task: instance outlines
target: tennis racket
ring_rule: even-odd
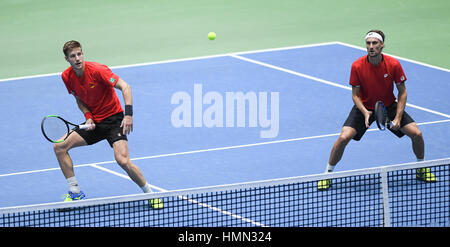
[[[387,114],[387,110],[382,101],[377,101],[375,105],[375,109],[374,111],[375,115],[376,123],[379,129],[383,131],[387,128],[386,127],[389,129],[392,128],[393,125]]]
[[[47,140],[53,143],[61,143],[65,141],[72,132],[68,125],[72,125],[81,129],[86,129],[92,126],[92,124],[77,125],[70,122],[57,115],[49,115],[44,117],[41,123],[41,129],[44,136]]]

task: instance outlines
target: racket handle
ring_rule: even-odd
[[[90,128],[93,124],[84,124],[77,126],[81,129],[86,129]]]

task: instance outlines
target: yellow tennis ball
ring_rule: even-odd
[[[216,33],[214,32],[209,32],[208,35],[208,39],[210,40],[214,40],[216,37]]]

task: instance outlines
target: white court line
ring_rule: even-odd
[[[335,42],[323,42],[325,43],[320,43],[303,45],[293,46],[278,48],[265,49],[249,51],[229,53],[205,56],[194,57],[177,59],[158,61],[153,62],[130,64],[128,65],[110,66],[111,69],[117,69],[137,67],[152,65],[161,64],[181,62],[191,61],[195,60],[208,59],[212,58],[225,57],[229,56],[233,54],[244,54],[264,52],[268,52],[286,50],[292,49],[307,48],[321,46],[334,45],[339,43]],[[0,79],[0,82],[4,82],[17,80],[38,78],[42,77],[53,76],[61,75],[61,72],[54,72],[56,73],[51,73],[35,75],[8,78]]]
[[[185,155],[201,153],[208,152],[228,150],[235,149],[251,147],[267,145],[291,142],[324,138],[335,136],[339,136],[340,133],[333,133],[331,134],[327,134],[305,137],[287,139],[271,141],[254,143],[221,147],[215,148],[195,150],[182,152],[163,154],[156,155],[131,158],[132,161],[152,159]],[[35,170],[20,172],[4,174],[0,174],[0,178],[5,177],[18,175],[22,175],[34,173],[54,171],[58,171],[61,169],[58,167],[56,168],[52,168]],[[75,168],[86,167],[95,165],[112,164],[117,162],[114,160],[112,161],[106,161],[74,165]],[[450,119],[444,119],[446,120],[441,120],[419,123],[416,124],[420,126],[450,122]],[[367,132],[378,131],[377,127],[367,130]]]
[[[352,91],[352,88],[338,83],[326,80],[316,77],[308,75],[291,70],[277,66],[266,63],[252,59],[240,56],[236,54],[233,54],[229,56],[231,56],[237,59],[245,61],[262,66],[294,75],[308,79],[312,80],[328,85]],[[418,106],[410,103],[406,103],[407,106],[414,108],[431,113],[448,118],[450,118],[450,115],[433,110],[423,107]]]
[[[127,65],[114,66],[110,66],[111,69],[116,69],[127,68],[160,64],[189,61],[204,59],[222,57],[234,55],[241,55],[254,53],[278,51],[294,49],[315,47],[319,46],[336,45],[341,45],[361,50],[365,50],[366,49],[357,46],[345,43],[338,41],[334,41],[330,42],[327,42],[311,44],[285,47],[264,49],[248,51],[236,52],[205,56],[194,57],[177,59],[157,61],[153,62],[131,64]],[[60,75],[62,72],[57,72],[55,73],[51,73],[34,75],[8,78],[0,79],[0,82],[12,81],[16,80],[37,78],[49,76],[53,76]],[[450,70],[445,68],[440,67],[428,64],[410,59],[398,56],[393,55],[386,53],[386,54],[402,60],[435,69],[447,72],[450,72]]]
[[[336,133],[332,134],[328,134],[306,137],[296,138],[281,140],[257,143],[232,146],[208,149],[198,150],[183,152],[150,156],[135,158],[130,160],[139,160],[150,159],[173,156],[183,155],[207,152],[233,149],[256,146],[290,142],[304,140],[315,139],[329,137],[333,136],[337,136],[341,133]],[[262,227],[266,227],[266,225],[256,221],[237,215],[225,210],[203,203],[199,202],[196,200],[188,198],[184,196],[178,196],[180,199],[187,200],[192,203],[199,205],[235,218],[252,224],[258,226]],[[101,164],[108,164],[115,163],[115,161],[103,161],[105,162],[100,162],[78,165],[74,167],[84,167],[89,166],[128,180],[132,180],[127,175],[99,166]],[[23,172],[6,174],[0,175],[2,177],[42,172],[59,170],[61,168],[51,168],[49,169],[45,169]],[[450,122],[450,118],[446,120],[442,120],[420,123],[417,125],[424,125],[441,123]],[[149,185],[154,189],[165,192],[169,191],[154,185]],[[367,130],[367,132],[376,131],[379,129],[374,128]]]
[[[208,208],[212,210],[232,217],[257,226],[264,227],[266,226],[263,224],[241,216],[230,212],[210,205],[205,203],[203,203],[193,199],[189,199],[188,197],[184,196],[178,196],[178,198],[182,199],[194,204],[198,204],[200,206]],[[131,178],[127,175],[122,174],[112,170],[99,166],[95,164],[90,164],[89,166],[103,171],[111,174],[131,181]],[[162,192],[168,192],[168,190],[149,184],[152,188]]]
[[[401,60],[407,61],[408,62],[417,64],[423,66],[428,67],[434,69],[440,70],[446,72],[450,72],[450,70],[445,68],[440,67],[428,64],[414,60],[398,56],[383,52],[385,54]],[[365,51],[366,51],[366,48],[361,47],[338,41],[334,43],[337,44],[360,50]]]
[[[351,87],[325,80],[312,76],[290,70],[251,59],[240,56],[241,55],[255,53],[267,52],[314,47],[332,45],[341,45],[361,50],[365,50],[363,48],[337,41],[332,42],[328,42],[313,44],[276,48],[266,49],[250,51],[230,53],[206,56],[178,59],[135,64],[109,67],[112,69],[117,69],[135,67],[169,63],[180,62],[204,59],[220,57],[229,56],[252,63],[299,76],[305,78],[317,81],[326,84],[348,90],[351,90]],[[53,73],[30,76],[16,77],[4,79],[0,79],[0,82],[12,81],[22,79],[27,79],[59,75],[62,73],[58,73]],[[409,62],[436,69],[448,72],[450,72],[450,70],[401,57],[392,55],[392,56]],[[449,118],[450,118],[450,115],[439,112],[409,103],[406,103],[407,106]]]

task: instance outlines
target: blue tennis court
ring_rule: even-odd
[[[352,106],[351,89],[348,84],[351,62],[367,53],[363,49],[338,42],[321,44],[274,49],[117,67],[112,70],[132,86],[134,114],[134,131],[129,137],[130,156],[156,190],[162,191],[323,173],[331,149]],[[43,138],[40,128],[41,119],[48,114],[58,114],[73,122],[82,122],[84,118],[77,107],[74,98],[68,94],[59,74],[0,80],[0,99],[4,114],[2,141],[0,145],[0,188],[0,207],[4,207],[62,201],[61,197],[68,189],[53,152],[52,145]],[[407,77],[408,103],[406,110],[417,122],[424,135],[426,159],[448,158],[450,151],[450,101],[449,70],[431,66],[403,58],[399,58]],[[80,187],[89,198],[96,198],[141,193],[140,189],[128,179],[125,172],[115,163],[113,153],[107,142],[103,141],[93,146],[77,148],[70,152]],[[411,162],[415,161],[409,137],[399,139],[389,132],[379,132],[374,124],[360,142],[351,141],[335,171],[340,171]],[[229,95],[247,95],[254,104],[241,108],[245,115],[243,126],[239,114],[239,105],[227,100]],[[186,107],[183,116],[175,114],[184,106],[174,100],[180,95],[184,96]],[[261,138],[262,133],[268,133],[271,138]],[[186,127],[176,127],[181,120]],[[180,118],[174,125],[173,116]],[[89,62],[89,51],[84,52]]]

